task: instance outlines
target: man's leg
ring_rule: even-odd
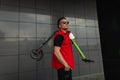
[[[59,69],[57,70],[58,74],[58,80],[72,80],[72,70],[68,71],[65,71],[64,68]]]
[[[65,71],[64,75],[64,79],[67,80],[72,80],[72,70],[68,70],[70,71]]]

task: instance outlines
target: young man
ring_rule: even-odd
[[[71,41],[69,37],[70,31],[68,30],[69,24],[69,23],[65,17],[62,17],[58,20],[57,25],[59,29],[54,35],[54,47],[52,59],[52,67],[56,69],[57,71],[58,76],[58,80],[72,80],[72,69],[76,68],[75,67],[73,54]]]

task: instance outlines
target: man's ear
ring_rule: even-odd
[[[60,23],[58,27],[59,29],[60,27]]]

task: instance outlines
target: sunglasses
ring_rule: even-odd
[[[69,21],[64,21],[66,22],[60,22],[64,24],[69,24]]]

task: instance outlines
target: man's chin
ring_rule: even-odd
[[[68,30],[68,28],[64,28],[64,30]]]

